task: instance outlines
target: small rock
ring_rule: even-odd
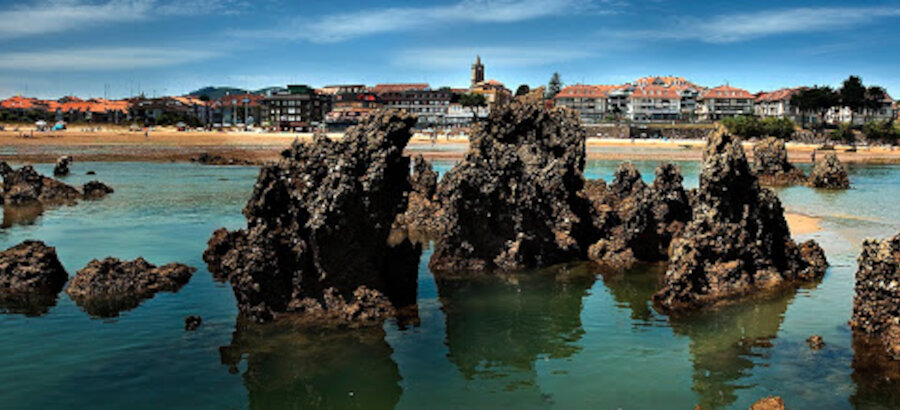
[[[198,316],[191,315],[184,318],[185,326],[185,331],[192,331],[197,329],[202,323],[202,317]]]
[[[92,170],[90,170],[86,172],[86,175],[96,175],[96,172]]]
[[[70,170],[69,168],[73,160],[71,156],[66,155],[59,158],[56,163],[54,167],[53,174],[58,177],[70,175]]]
[[[95,181],[90,181],[84,184],[82,190],[84,199],[98,199],[103,197],[115,191],[112,188],[105,184],[99,181],[93,180]]]
[[[750,410],[785,410],[785,405],[781,397],[775,396],[772,397],[768,397],[761,399],[752,405],[751,404]]]
[[[848,177],[846,168],[840,161],[835,153],[827,153],[822,161],[817,161],[814,166],[809,176],[808,185],[818,188],[839,189],[847,189],[851,186]]]
[[[814,350],[819,350],[825,346],[824,340],[823,340],[822,336],[818,335],[812,335],[806,340],[810,348]]]

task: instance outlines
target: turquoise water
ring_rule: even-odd
[[[344,331],[305,331],[285,325],[262,326],[236,322],[237,311],[230,287],[213,281],[200,256],[212,231],[221,226],[236,228],[245,224],[241,212],[257,175],[256,168],[142,163],[76,163],[67,182],[80,184],[96,177],[117,189],[105,200],[46,211],[28,224],[10,222],[0,232],[2,249],[33,237],[54,246],[70,275],[94,258],[143,256],[152,263],[183,262],[199,268],[189,284],[176,294],[162,293],[113,319],[90,318],[63,293],[44,315],[0,314],[0,408],[375,408],[693,408],[746,408],[760,397],[780,394],[791,408],[890,407],[899,403],[900,387],[867,372],[855,372],[849,327],[855,261],[862,238],[900,232],[900,166],[852,167],[853,190],[835,193],[796,186],[778,191],[785,205],[796,212],[823,217],[822,231],[804,237],[820,240],[832,265],[821,284],[676,320],[655,312],[648,302],[666,267],[646,264],[623,274],[608,274],[587,263],[559,266],[491,281],[437,283],[426,267],[430,249],[423,255],[419,277],[418,321],[409,324],[386,323],[383,329]],[[590,161],[587,176],[610,179],[617,162]],[[696,186],[699,163],[681,163],[687,187]],[[204,324],[194,333],[182,330],[185,315],[202,315]],[[827,346],[811,352],[804,340],[813,333],[823,335]],[[636,162],[648,181],[657,162]],[[436,168],[446,171],[453,163],[441,161]],[[38,165],[39,172],[50,173],[51,165]]]

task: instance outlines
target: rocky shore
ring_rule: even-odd
[[[230,232],[222,229],[215,232],[204,255],[210,269],[217,277],[230,282],[242,314],[251,320],[263,322],[289,312],[313,323],[357,325],[374,325],[397,314],[399,309],[415,303],[418,262],[422,247],[405,239],[393,244],[388,243],[392,222],[405,210],[410,190],[410,158],[402,153],[410,138],[415,117],[402,113],[385,111],[372,116],[349,132],[342,140],[332,140],[320,134],[311,144],[296,143],[282,153],[283,159],[277,164],[263,167],[244,213],[249,221],[246,229]]]
[[[112,188],[98,181],[92,181],[84,184],[81,191],[74,187],[52,178],[46,177],[36,172],[32,166],[28,165],[14,169],[4,162],[0,162],[0,175],[3,179],[2,190],[0,197],[0,204],[15,207],[25,207],[39,205],[43,207],[74,205],[81,199],[96,199],[113,192]],[[61,159],[68,175],[68,163],[72,161]],[[57,168],[61,167],[58,162]]]
[[[784,140],[773,137],[768,137],[754,144],[753,149],[753,170],[759,179],[760,185],[771,186],[786,186],[806,183],[807,179],[802,170],[795,167],[788,161],[787,151]]]
[[[851,328],[862,337],[869,337],[880,340],[884,352],[895,360],[900,360],[900,234],[884,240],[869,239],[864,242],[858,261],[858,270],[856,274],[855,294],[852,318],[850,322]]]
[[[808,184],[813,187],[817,188],[838,189],[846,189],[850,188],[850,182],[847,173],[846,167],[838,158],[836,154],[832,153],[825,154],[824,159],[815,163],[810,174]]]
[[[59,261],[55,249],[39,241],[25,241],[0,253],[0,311],[37,315],[45,313],[48,309],[56,304],[57,296],[64,286],[69,277]]]

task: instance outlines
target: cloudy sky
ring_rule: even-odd
[[[304,83],[317,86],[335,83],[429,82],[434,86],[467,86],[471,61],[480,53],[489,77],[505,82],[511,89],[524,82],[534,86],[545,83],[554,71],[560,72],[565,83],[620,83],[648,75],[678,75],[709,86],[727,83],[754,91],[806,84],[837,84],[849,74],[861,75],[866,83],[885,85],[892,94],[900,94],[900,54],[895,52],[900,36],[900,1],[808,1],[732,0],[727,2],[667,0],[307,0],[0,0],[0,99],[17,93],[52,99],[64,95],[123,97],[141,91],[148,95],[179,94],[207,85],[228,85],[253,89],[289,83]]]

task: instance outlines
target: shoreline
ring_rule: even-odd
[[[166,130],[151,131],[147,139],[142,132],[108,130],[91,132],[68,130],[67,131],[35,133],[34,137],[22,138],[19,131],[0,131],[0,160],[14,162],[29,162],[40,163],[53,162],[62,155],[73,155],[78,161],[141,162],[185,162],[202,153],[258,162],[277,160],[281,151],[286,148],[296,139],[304,142],[313,140],[311,134],[228,132],[181,132]],[[586,144],[588,160],[619,160],[700,161],[705,140],[660,140],[588,138]],[[466,137],[440,137],[435,140],[417,133],[406,148],[409,154],[420,154],[430,159],[461,159],[469,146]],[[848,152],[849,146],[838,146],[834,151],[844,163],[883,164],[900,164],[900,150],[887,147],[858,147],[856,152]],[[811,153],[820,145],[789,142],[787,148],[790,161],[797,163],[810,163]],[[748,156],[752,157],[752,143],[744,143]],[[329,137],[338,137],[343,134],[333,133]]]

